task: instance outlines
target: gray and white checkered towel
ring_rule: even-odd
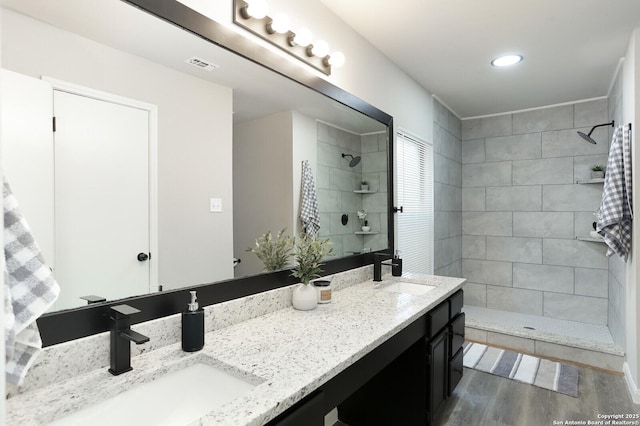
[[[611,144],[608,159],[603,193],[597,225],[597,233],[603,237],[605,242],[608,246],[607,257],[617,254],[626,262],[631,248],[632,224],[633,215],[632,210],[631,148],[630,128],[619,126],[615,130]]]
[[[8,183],[4,180],[3,191],[4,220],[5,290],[5,334],[6,356],[6,379],[8,383],[20,385],[37,354],[41,351],[42,343],[36,321],[57,299],[59,292],[59,287],[53,277],[50,269],[45,263],[39,248],[30,231],[27,223],[21,214],[15,198],[10,189]]]
[[[310,166],[308,160],[303,160],[302,165],[301,190],[300,199],[300,217],[303,228],[303,232],[314,236],[318,235],[320,227],[319,209],[318,208],[317,196],[314,181],[313,174]]]

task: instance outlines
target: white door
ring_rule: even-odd
[[[55,276],[62,290],[55,308],[62,309],[79,306],[81,296],[96,295],[112,300],[132,295],[144,294],[150,292],[150,260],[138,260],[138,254],[149,255],[150,248],[149,219],[149,112],[141,109],[54,90],[54,112],[56,117],[55,146],[55,247],[56,255]]]
[[[2,166],[5,177],[15,196],[22,214],[27,221],[31,231],[40,248],[47,265],[53,267],[55,263],[54,248],[54,179],[52,118],[53,98],[52,87],[50,83],[3,69],[1,75],[0,97],[2,156]]]

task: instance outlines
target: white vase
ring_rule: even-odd
[[[371,227],[369,226],[362,226],[361,229],[363,232],[369,232],[371,229]]]
[[[314,310],[317,306],[317,292],[313,285],[309,284],[300,284],[295,287],[293,291],[292,304],[295,309],[304,311],[309,310]]]

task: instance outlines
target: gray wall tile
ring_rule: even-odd
[[[462,217],[462,227],[464,235],[482,235],[505,236],[512,236],[512,212],[463,212]]]
[[[486,284],[490,284],[502,286],[512,286],[512,264],[509,262],[502,262],[481,260],[463,259],[462,262],[462,269],[463,277],[468,279],[471,282]]]
[[[625,283],[626,277],[626,263],[618,256],[613,256],[609,258],[609,271],[616,280],[616,281],[622,285]]]
[[[444,211],[462,211],[462,189],[459,187],[435,182],[434,185],[435,200],[434,198],[434,207],[439,210]]]
[[[573,128],[573,105],[563,105],[559,106],[522,112],[513,114],[513,134],[519,134],[555,130],[568,129]]]
[[[462,167],[462,187],[501,186],[511,185],[512,180],[511,169],[511,162],[494,162],[496,163],[464,164]]]
[[[475,188],[462,188],[462,211],[485,211],[485,193],[486,191],[484,187],[477,187]]]
[[[596,164],[606,167],[607,163],[608,155],[606,154],[598,154],[600,155],[578,156],[574,157],[574,180],[591,180],[591,168]],[[593,184],[596,185],[600,185],[601,188],[603,184]]]
[[[568,266],[604,269],[608,269],[608,262],[605,256],[606,248],[604,244],[592,242],[587,242],[575,240],[553,239],[543,239],[543,263],[551,265]]]
[[[548,293],[544,292],[544,316],[566,320],[577,321],[593,324],[602,324],[606,325],[608,316],[607,313],[608,307],[607,299],[582,296],[559,294],[561,293]]]
[[[575,294],[580,295],[604,298],[608,298],[608,271],[586,268],[575,268]]]
[[[486,259],[486,236],[476,236],[464,235],[462,238],[462,257],[465,259]]]
[[[575,184],[571,185],[547,185],[543,186],[543,211],[575,211],[592,212],[598,210],[602,197],[602,187],[595,185],[580,185]]]
[[[435,268],[440,268],[444,266],[454,262],[462,258],[462,252],[461,237],[453,237],[437,241],[438,245],[438,250],[435,250]]]
[[[533,160],[523,160],[513,161],[513,185],[519,185],[556,184],[569,184],[574,182],[573,177],[573,160],[570,156],[565,158],[556,158]]]
[[[496,116],[472,119],[462,121],[462,140],[479,139],[489,137],[512,135],[512,118],[510,114]]]
[[[598,143],[594,145],[587,142],[577,134],[578,130],[588,134],[591,128],[586,128],[556,131],[546,132],[542,133],[542,157],[558,157],[582,155],[590,155],[608,153],[608,132],[607,128],[596,128],[592,136]]]
[[[574,104],[574,127],[591,127],[600,124],[606,123],[608,120],[608,100],[604,98],[586,102],[582,102]]]
[[[486,161],[485,152],[485,139],[475,139],[473,140],[464,141],[461,143],[462,155],[462,164],[475,163],[482,163]]]
[[[541,158],[541,133],[528,133],[519,135],[491,138],[487,138],[485,142],[486,150],[486,161],[498,161]]]
[[[486,211],[540,211],[542,208],[542,190],[541,186],[515,186],[511,187],[486,187]]]
[[[486,307],[486,285],[476,283],[466,282],[463,287],[464,291],[464,305]]]
[[[487,308],[495,309],[532,315],[542,315],[543,311],[543,293],[538,291],[505,287],[487,286]]]
[[[530,264],[514,263],[513,268],[513,287],[528,288],[526,289],[574,294],[574,268],[570,267]]]
[[[513,212],[513,235],[521,237],[565,238],[574,238],[574,212]]]
[[[593,230],[592,223],[597,220],[592,212],[574,212],[574,228],[576,237],[590,237],[590,231]]]
[[[488,260],[493,260],[517,262],[530,263],[542,263],[542,240],[538,238],[502,237],[487,236],[486,247]]]

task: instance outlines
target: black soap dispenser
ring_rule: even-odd
[[[394,257],[392,261],[392,276],[401,276],[402,274],[402,260],[399,256],[400,251],[396,250]]]
[[[204,310],[198,306],[197,300],[196,291],[190,291],[191,297],[191,302],[188,304],[187,311],[182,313],[182,349],[187,352],[193,352],[201,350],[204,345]]]

